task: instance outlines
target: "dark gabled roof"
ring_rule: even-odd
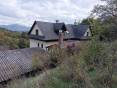
[[[85,37],[83,36],[86,31],[89,27],[89,25],[72,25],[74,35],[76,38],[80,38]]]
[[[54,23],[54,29],[57,30],[63,29],[62,28],[64,25],[64,23]]]
[[[35,21],[35,23],[34,22],[33,26],[29,32],[29,34],[30,38],[35,39],[47,41],[45,40],[53,40],[58,39],[58,35],[55,33],[54,28],[54,23],[45,22]],[[31,32],[35,24],[39,27],[43,34],[44,34],[44,38],[43,38],[40,36],[30,35]]]
[[[39,48],[28,48],[24,49],[10,50],[0,51],[0,82],[5,81],[11,79],[15,77],[31,71],[33,70],[32,67],[32,58],[33,54],[38,53],[44,53],[45,51],[43,49]]]
[[[60,30],[61,29],[66,31],[66,30],[70,33],[67,33],[69,34],[65,33],[64,39],[78,39],[78,40],[83,38],[86,31],[89,27],[89,25],[75,25],[69,24],[65,25],[64,23],[53,23],[45,22],[35,21],[30,31],[29,32],[29,36],[31,39],[35,39],[39,40],[46,41],[58,40],[59,36],[58,38],[58,35],[55,30]],[[31,32],[33,29],[34,25],[38,25],[38,26],[44,35],[45,36],[40,36],[32,35]]]
[[[55,33],[58,35],[59,34],[59,30],[62,30],[63,32],[66,31],[66,28],[64,23],[54,23],[54,28],[53,28]]]

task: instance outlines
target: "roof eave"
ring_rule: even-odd
[[[51,42],[58,41],[58,39],[47,39],[49,40],[45,39],[33,38],[29,38],[31,39],[38,40],[46,42]],[[91,40],[87,38],[88,39],[84,38],[67,38],[65,39],[64,40],[64,41],[69,40],[77,40],[81,41],[86,40]]]

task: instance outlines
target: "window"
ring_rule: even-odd
[[[87,32],[87,36],[89,36],[89,32]]]
[[[38,44],[38,48],[40,46],[39,42]]]
[[[36,29],[36,35],[40,34],[38,33],[38,29]]]
[[[43,44],[41,44],[41,48],[43,48]]]
[[[46,47],[47,52],[48,50],[48,48]]]

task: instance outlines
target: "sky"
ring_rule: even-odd
[[[35,20],[41,21],[54,22],[56,21],[54,20],[59,20],[61,22],[70,23],[74,23],[75,19],[79,21],[80,21],[84,18],[88,17],[90,13],[94,6],[102,3],[98,0],[0,0],[0,25],[3,24],[20,24],[28,26],[31,26]]]

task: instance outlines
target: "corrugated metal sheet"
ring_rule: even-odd
[[[11,79],[15,77],[25,73],[28,72],[32,71],[33,70],[32,67],[32,58],[33,54],[38,53],[44,53],[45,51],[43,49],[39,48],[28,48],[24,49],[10,50],[0,51],[0,82],[5,81],[9,79]]]

